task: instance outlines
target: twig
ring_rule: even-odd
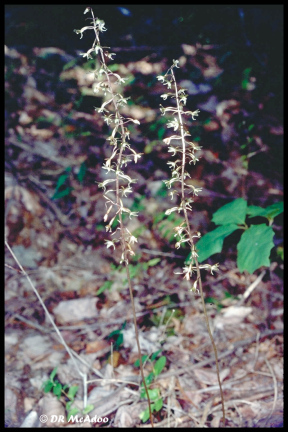
[[[172,253],[168,253],[159,251],[155,251],[148,249],[144,248],[140,248],[141,251],[145,252],[151,254],[149,255],[164,256],[174,258],[179,258],[183,259],[187,257],[180,255],[179,255]]]
[[[63,158],[58,155],[59,156],[54,156],[43,150],[41,146],[35,148],[30,145],[23,142],[18,141],[10,137],[9,140],[9,144],[11,144],[20,148],[23,150],[49,160],[55,163],[56,164],[66,168],[72,165],[76,165],[79,163],[78,162],[64,158]]]
[[[22,272],[25,275],[28,282],[37,297],[39,301],[54,329],[55,330],[60,342],[62,343],[70,357],[73,363],[76,370],[83,381],[84,401],[84,408],[87,401],[87,392],[86,383],[86,374],[81,371],[78,366],[73,354],[71,350],[66,343],[61,333],[55,323],[51,315],[45,305],[42,299],[30,278],[20,263],[6,240],[5,239],[5,244],[13,258]],[[86,399],[85,397],[86,394]]]

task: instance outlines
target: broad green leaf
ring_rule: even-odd
[[[225,205],[216,211],[213,215],[212,220],[216,225],[239,224],[244,224],[246,215],[247,207],[247,201],[242,198],[239,198]]]
[[[218,227],[214,230],[206,234],[198,241],[196,245],[196,249],[198,254],[198,261],[201,263],[212,255],[221,252],[223,245],[224,238],[226,237],[239,228],[236,224],[230,224],[224,225]],[[187,258],[186,262],[189,260]],[[191,255],[190,258],[191,260]]]
[[[273,228],[264,224],[260,225],[253,225],[248,229],[244,232],[237,246],[238,253],[237,260],[237,264],[240,272],[247,271],[251,274],[257,269],[262,266],[270,266],[270,260],[269,258],[271,249],[274,245],[273,241],[274,233]]]
[[[155,400],[159,398],[159,389],[157,388],[155,389],[148,389],[148,393],[149,393],[150,400]]]
[[[274,219],[277,215],[281,214],[284,210],[284,205],[283,200],[282,202],[278,202],[273,204],[269,206],[265,209],[266,211],[266,216],[270,219]]]
[[[155,401],[154,405],[155,407],[155,411],[157,412],[161,410],[163,406],[163,400],[164,399],[160,398],[159,399]]]
[[[153,369],[154,371],[155,377],[159,375],[162,371],[164,368],[166,364],[166,358],[165,356],[161,356],[156,362]]]
[[[261,207],[257,206],[248,206],[247,209],[247,213],[251,219],[251,217],[260,216],[265,216],[265,209]]]
[[[269,219],[273,219],[284,211],[284,207],[283,202],[277,202],[265,208],[266,209],[256,206],[249,206],[247,210],[247,214],[249,214],[249,217],[261,216],[265,217]]]
[[[79,386],[75,385],[77,386],[72,386],[70,387],[67,395],[70,400],[75,398],[76,393],[77,393]]]

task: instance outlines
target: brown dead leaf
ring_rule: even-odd
[[[113,351],[112,363],[114,368],[117,368],[119,366],[121,358],[121,354],[117,351]],[[108,359],[108,363],[111,364],[111,354]]]
[[[107,341],[103,340],[96,340],[94,341],[88,342],[86,346],[86,353],[88,354],[90,353],[94,353],[102,350],[106,348],[110,348],[110,344]]]
[[[210,370],[212,369],[202,368],[198,368],[194,370],[194,373],[198,380],[202,383],[206,384],[210,386],[217,385],[218,383],[217,375],[216,371]],[[230,368],[225,368],[220,371],[220,378],[222,382],[230,373]]]

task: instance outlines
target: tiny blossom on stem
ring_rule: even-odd
[[[120,197],[126,197],[127,194],[132,192],[131,184],[137,181],[123,172],[122,168],[132,161],[137,162],[141,155],[134,150],[127,141],[130,139],[130,132],[126,125],[128,123],[139,124],[138,120],[131,118],[126,118],[120,113],[120,108],[126,106],[130,97],[124,97],[120,91],[115,90],[125,83],[125,79],[118,74],[110,70],[106,63],[106,58],[113,60],[115,53],[108,52],[105,47],[101,46],[100,37],[100,33],[106,31],[105,22],[95,17],[92,9],[89,7],[85,9],[84,14],[91,12],[92,17],[90,25],[74,31],[82,38],[85,31],[90,30],[94,31],[95,38],[91,48],[85,53],[81,55],[88,59],[98,56],[98,66],[94,72],[94,78],[99,81],[93,87],[93,92],[98,93],[103,91],[104,99],[100,107],[95,108],[95,111],[103,116],[104,121],[112,130],[110,136],[106,139],[112,147],[112,152],[110,157],[106,161],[103,167],[107,174],[110,173],[114,176],[99,183],[99,187],[103,188],[106,202],[109,206],[104,216],[104,222],[106,223],[111,212],[113,216],[105,227],[107,232],[111,232],[111,236],[115,235],[115,239],[105,241],[107,248],[113,248],[115,251],[115,243],[120,243],[122,251],[120,262],[125,264],[132,308],[136,340],[139,358],[141,376],[148,402],[149,414],[152,427],[153,421],[150,398],[143,371],[141,348],[140,347],[131,279],[130,274],[128,256],[136,255],[130,246],[134,244],[138,241],[123,224],[123,213],[127,213],[130,218],[139,214],[125,207]],[[106,190],[106,186],[111,183],[115,183],[115,188]]]
[[[180,158],[173,161],[169,161],[168,164],[172,171],[171,179],[163,181],[169,190],[175,182],[179,182],[181,187],[181,201],[179,205],[166,210],[165,214],[169,215],[177,210],[179,214],[183,210],[186,223],[185,227],[179,228],[175,235],[178,239],[175,245],[177,249],[183,244],[190,243],[192,260],[198,257],[193,242],[194,237],[199,238],[200,234],[195,236],[190,231],[187,211],[192,211],[192,207],[193,199],[185,197],[185,192],[197,196],[202,190],[202,188],[198,188],[190,184],[185,183],[185,178],[190,178],[190,174],[185,170],[186,164],[194,164],[199,161],[194,152],[201,148],[190,141],[187,141],[186,137],[191,136],[183,120],[183,116],[190,116],[195,121],[200,111],[197,109],[193,111],[184,110],[188,96],[186,90],[182,88],[178,88],[173,71],[174,67],[179,67],[179,61],[174,60],[171,69],[170,67],[164,76],[158,76],[157,79],[170,88],[174,87],[174,92],[164,93],[161,99],[166,100],[170,97],[176,101],[176,107],[172,106],[167,107],[159,106],[163,116],[167,113],[174,115],[173,120],[168,121],[167,127],[178,131],[180,135],[173,135],[164,139],[164,143],[168,145],[168,152],[175,156],[180,155]],[[190,281],[193,271],[197,270],[196,266],[183,267],[184,278]],[[207,264],[199,266],[199,269],[206,269],[212,272],[218,267]],[[175,145],[171,145],[172,140],[180,140],[183,146]],[[178,191],[174,190],[169,193],[172,199],[175,194],[179,195]],[[183,237],[183,231],[187,236]]]
[[[183,211],[184,215],[184,223],[175,228],[176,234],[174,235],[177,239],[175,246],[178,250],[184,244],[189,244],[191,252],[191,260],[189,265],[183,267],[182,272],[176,272],[176,274],[184,274],[183,278],[190,282],[194,271],[197,276],[190,289],[193,292],[200,294],[207,328],[214,352],[215,356],[217,375],[221,397],[223,417],[223,423],[225,427],[225,417],[224,398],[221,384],[218,359],[217,350],[210,327],[204,300],[200,269],[210,270],[211,274],[218,269],[218,264],[212,265],[207,264],[199,265],[198,258],[193,239],[195,237],[199,238],[200,234],[193,235],[190,229],[188,215],[188,211],[192,209],[191,203],[194,201],[186,196],[187,192],[197,196],[201,189],[193,186],[185,182],[186,178],[190,178],[189,174],[186,170],[186,165],[195,164],[198,160],[194,153],[200,148],[191,141],[187,141],[186,137],[189,133],[183,118],[190,115],[194,122],[200,111],[198,109],[194,111],[185,111],[184,107],[186,104],[188,95],[184,89],[178,88],[173,69],[175,67],[179,68],[179,61],[174,60],[172,65],[163,77],[159,76],[158,80],[171,89],[173,84],[174,92],[162,94],[162,99],[167,100],[169,96],[176,101],[176,107],[172,106],[166,108],[160,105],[160,110],[163,116],[167,113],[175,118],[167,123],[167,127],[178,131],[179,135],[174,135],[164,139],[165,144],[169,144],[168,151],[173,156],[180,157],[175,161],[169,161],[168,163],[172,171],[171,179],[164,181],[169,190],[175,182],[180,183],[181,192],[180,205],[174,206],[164,213],[168,215],[175,211]],[[171,140],[180,140],[182,146],[174,146]],[[174,190],[171,194],[173,199]]]

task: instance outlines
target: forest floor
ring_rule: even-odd
[[[6,240],[36,288],[77,360],[79,369],[88,375],[88,403],[95,407],[89,415],[108,419],[106,423],[96,423],[97,427],[145,427],[138,416],[148,405],[139,392],[139,368],[134,365],[137,355],[128,287],[124,269],[119,263],[121,251],[108,249],[103,241],[110,238],[104,225],[105,201],[97,184],[106,178],[102,165],[112,149],[107,142],[108,129],[100,115],[94,109],[102,104],[102,96],[93,94],[91,73],[79,55],[67,53],[57,48],[35,48],[27,54],[6,46],[5,165]],[[133,52],[118,52],[113,65],[115,72],[127,79],[123,92],[132,99],[122,114],[138,119],[141,125],[131,127],[131,145],[144,155],[137,164],[129,163],[127,173],[136,180],[133,198],[125,199],[125,205],[140,216],[124,222],[138,239],[130,265],[142,351],[150,356],[145,365],[145,374],[152,372],[158,358],[165,357],[165,367],[152,381],[151,388],[158,389],[163,406],[153,414],[156,427],[219,427],[222,414],[213,350],[205,325],[200,296],[190,291],[188,282],[175,272],[181,269],[189,251],[175,248],[173,227],[177,224],[178,215],[164,216],[171,202],[163,181],[169,178],[170,170],[167,163],[171,158],[162,139],[172,134],[159,110],[160,96],[166,91],[156,77],[169,69],[165,46],[158,49],[143,48],[142,54],[133,59]],[[219,48],[211,45],[182,45],[177,56],[180,62],[179,83],[189,92],[188,108],[200,109],[200,115],[191,127],[192,138],[203,148],[198,152],[200,161],[189,169],[194,185],[204,189],[195,200],[190,218],[192,229],[205,234],[215,227],[211,221],[214,211],[241,196],[251,205],[266,207],[282,200],[282,146],[283,124],[271,108],[271,92],[257,92],[257,81],[249,76],[232,89],[223,83],[224,70],[219,61]],[[226,425],[230,427],[278,427],[283,425],[283,268],[282,215],[272,222],[275,234],[270,267],[262,267],[251,274],[239,271],[237,264],[237,246],[240,236],[236,233],[226,239],[222,252],[209,258],[210,264],[219,262],[219,271],[215,275],[203,274],[207,308],[219,356],[226,412]],[[67,415],[67,397],[44,393],[43,384],[57,366],[57,380],[63,385],[79,385],[74,404],[81,409],[83,405],[83,381],[54,331],[33,291],[6,246],[5,253],[5,347],[6,351],[5,420],[7,427],[19,427],[25,419],[36,427],[57,426],[49,415]],[[38,420],[41,414],[48,415],[48,422],[43,424]],[[79,426],[91,427],[90,422]]]

